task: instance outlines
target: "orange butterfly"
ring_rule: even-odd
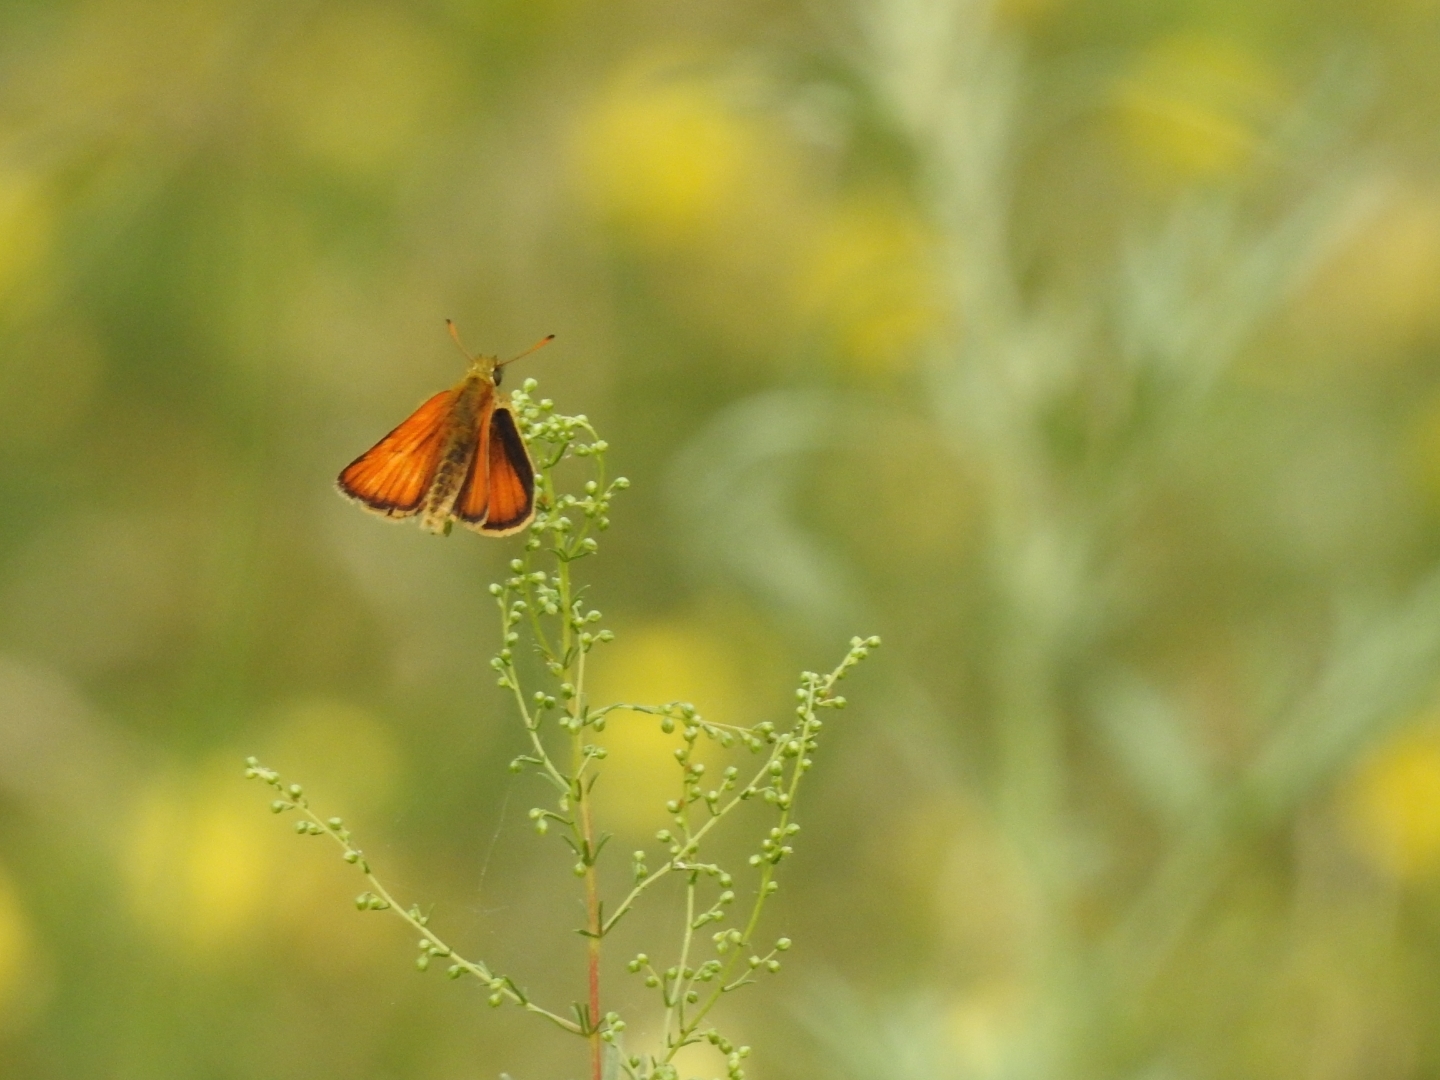
[[[551,334],[523,353],[501,363],[495,356],[468,356],[470,368],[459,384],[430,398],[388,435],[344,469],[337,480],[338,491],[372,511],[394,520],[421,514],[421,527],[432,532],[448,532],[454,520],[483,533],[499,537],[523,530],[534,517],[534,468],[510,406],[497,393],[503,366],[547,344],[555,336]],[[461,345],[452,322],[446,321],[452,337]]]

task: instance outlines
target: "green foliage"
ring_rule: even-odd
[[[635,1080],[679,1080],[674,1058],[686,1046],[708,1043],[723,1059],[728,1080],[743,1080],[750,1047],[737,1044],[712,1024],[711,1012],[724,996],[778,971],[791,939],[760,937],[761,916],[779,887],[778,868],[794,852],[796,804],[802,779],[813,766],[825,711],[845,708],[837,684],[880,643],[878,637],[853,638],[841,663],[828,673],[802,672],[792,719],[741,726],[708,720],[690,702],[592,704],[585,684],[590,653],[614,639],[573,574],[574,566],[597,552],[614,496],[630,486],[625,478],[606,479],[606,446],[586,417],[557,414],[550,399],[534,399],[535,380],[528,380],[511,398],[537,465],[535,519],[506,579],[489,587],[500,614],[502,647],[491,661],[500,688],[511,691],[530,748],[510,763],[511,772],[533,774],[551,789],[553,804],[533,807],[527,816],[538,836],[559,835],[584,889],[587,923],[578,929],[589,955],[589,992],[569,1004],[568,1015],[530,1000],[519,981],[478,959],[466,959],[435,933],[419,906],[402,904],[380,880],[341,817],[322,818],[301,787],[250,757],[245,775],[274,788],[273,813],[294,812],[296,834],[331,837],[369,886],[354,899],[358,911],[393,911],[420,935],[415,968],[422,972],[439,960],[451,979],[472,976],[485,984],[490,1006],[515,1005],[591,1042],[593,1080],[618,1070]],[[596,867],[611,835],[598,831],[592,801],[608,750],[588,739],[613,722],[640,722],[646,717],[668,734],[679,731],[675,795],[662,808],[671,824],[655,833],[659,851],[636,850],[630,855],[632,886],[607,912]],[[599,987],[603,942],[657,883],[673,875],[684,879],[682,938],[656,961],[642,951],[625,965],[652,993],[662,1035],[660,1050],[639,1055],[623,1050],[626,1021],[617,1010],[602,1011]],[[720,825],[741,805],[754,801],[771,808],[773,822],[741,868],[728,869],[708,857]],[[561,490],[556,472],[570,458],[588,461],[591,473],[576,494]],[[715,772],[695,751],[705,744],[708,758],[734,759]],[[538,659],[538,671],[527,675],[526,654]]]

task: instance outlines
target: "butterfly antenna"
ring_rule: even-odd
[[[554,340],[556,335],[550,333],[530,347],[518,354],[496,365],[498,367],[502,367],[522,358],[532,354],[547,345]]]
[[[452,320],[447,318],[445,321],[449,334],[459,350],[467,359],[473,361],[473,358],[463,344],[459,336],[456,326]]]

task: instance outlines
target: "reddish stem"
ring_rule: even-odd
[[[588,947],[588,979],[590,1022],[592,1026],[590,1035],[592,1066],[592,1080],[603,1080],[603,1048],[600,1033],[601,1016],[600,1007],[600,975],[601,923],[597,876],[594,860],[595,847],[589,793],[582,789],[579,806],[583,837],[590,861],[586,868],[586,886]]]

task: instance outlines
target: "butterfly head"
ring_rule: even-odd
[[[490,380],[498,387],[501,383],[505,366],[538,350],[552,341],[556,335],[548,335],[526,350],[502,362],[497,356],[471,355],[464,347],[460,340],[453,321],[447,319],[446,324],[450,334],[457,346],[470,362],[469,376]]]

